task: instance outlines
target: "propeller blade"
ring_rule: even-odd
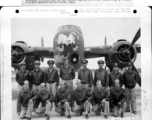
[[[135,42],[139,39],[140,35],[140,27],[139,29],[134,37],[134,39],[132,41],[131,45],[129,46],[129,50]]]

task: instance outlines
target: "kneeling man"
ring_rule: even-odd
[[[17,112],[20,117],[20,119],[28,118],[26,119],[29,120],[30,120],[32,115],[33,107],[33,102],[31,102],[31,99],[33,99],[35,95],[34,93],[29,90],[29,81],[27,80],[24,81],[23,89],[24,90],[20,91],[17,102]]]
[[[66,115],[69,120],[71,118],[70,111],[70,107],[71,93],[66,84],[65,81],[61,81],[60,84],[60,88],[57,90],[55,98],[55,102],[56,106],[55,111],[61,115],[62,116]]]
[[[46,86],[45,83],[41,83],[41,91],[32,99],[31,98],[31,102],[33,100],[36,101],[37,104],[33,107],[37,108],[34,110],[35,113],[40,114],[45,114],[46,118],[46,120],[49,120],[50,118],[50,112],[53,106],[53,104],[52,104],[55,100],[52,93],[46,90]]]
[[[96,83],[96,87],[93,92],[90,98],[89,97],[89,101],[93,102],[92,103],[92,107],[93,105],[92,110],[96,115],[100,115],[101,110],[104,110],[104,118],[107,119],[108,119],[109,104],[109,96],[110,98],[108,91],[107,92],[104,86],[103,88],[101,82],[99,79]]]
[[[120,82],[117,78],[115,81],[115,86],[112,90],[111,88],[110,94],[111,98],[110,96],[111,101],[112,105],[111,103],[112,106],[111,106],[114,111],[114,117],[118,117],[120,112],[122,114],[120,114],[122,118],[124,116],[124,112],[126,108],[126,94],[124,89],[120,87]]]
[[[75,112],[77,116],[78,115],[82,115],[83,111],[85,111],[85,115],[86,113],[85,118],[87,119],[89,118],[88,114],[90,109],[90,102],[88,100],[89,94],[90,96],[90,91],[88,89],[84,88],[81,82],[82,81],[78,79],[76,83],[77,85],[77,89],[73,91],[72,97],[71,100],[72,104],[71,102],[72,106],[72,112]],[[76,107],[74,104],[76,101]]]

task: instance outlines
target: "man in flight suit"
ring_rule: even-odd
[[[66,84],[68,88],[72,93],[73,89],[73,80],[75,77],[75,70],[73,66],[69,65],[69,61],[66,57],[66,59],[64,59],[64,64],[65,65],[61,66],[60,71],[60,78],[64,81],[65,81]]]
[[[109,94],[104,87],[103,88],[101,82],[99,79],[96,83],[96,87],[93,92],[90,98],[89,97],[89,101],[93,102],[92,103],[92,107],[93,105],[92,110],[96,115],[100,115],[101,110],[104,110],[104,118],[107,119],[108,119],[109,104],[109,96],[110,98]]]
[[[87,68],[87,65],[88,61],[87,60],[83,60],[81,61],[83,68],[81,69],[80,70],[78,74],[78,79],[80,79],[82,84],[85,89],[91,88],[89,89],[91,89],[93,81],[93,76],[91,70]]]
[[[61,115],[62,116],[66,115],[69,120],[71,118],[70,111],[70,107],[71,97],[71,93],[69,89],[67,87],[65,81],[61,81],[60,84],[60,88],[57,90],[55,98],[55,102],[56,106],[55,111]]]
[[[47,61],[49,67],[45,72],[45,81],[47,86],[47,90],[53,93],[53,94],[55,98],[56,89],[58,88],[59,84],[59,77],[58,72],[54,67],[53,69],[54,61],[52,60],[48,60],[50,61]]]
[[[112,90],[111,88],[110,95],[110,97],[112,104],[111,106],[114,112],[114,114],[113,112],[114,117],[118,117],[119,116],[119,112],[121,108],[121,114],[120,114],[122,118],[124,117],[124,113],[126,106],[126,95],[125,90],[121,87],[120,86],[120,82],[117,78],[115,81],[115,86]]]
[[[35,93],[40,92],[40,84],[43,83],[44,83],[44,79],[45,75],[43,70],[40,69],[40,62],[38,61],[36,61],[34,62],[35,68],[32,72],[31,74],[31,78],[33,85],[32,89]]]
[[[55,102],[55,99],[52,93],[46,90],[46,86],[45,83],[41,83],[40,88],[41,86],[41,91],[38,93],[37,94],[33,99],[33,101],[36,101],[37,102],[35,106],[34,105],[34,109],[35,107],[34,112],[38,114],[43,114],[44,113],[46,117],[46,120],[49,120],[50,118],[50,112],[53,106],[53,104],[51,103]]]
[[[72,102],[71,105],[72,109],[71,111],[76,113],[77,116],[82,115],[83,111],[85,111],[85,118],[87,119],[89,118],[88,114],[90,110],[90,101],[89,103],[88,99],[90,95],[90,92],[82,86],[82,81],[78,79],[76,83],[77,85],[77,89],[74,90],[72,95],[71,102]],[[76,102],[76,105],[73,104]]]
[[[28,80],[30,83],[30,75],[29,71],[25,69],[26,67],[26,63],[24,62],[22,62],[18,65],[20,66],[20,70],[16,73],[16,80],[18,84],[18,92],[19,94],[22,89],[23,91],[23,85],[25,80]]]
[[[103,67],[104,65],[104,61],[102,60],[100,60],[98,61],[99,69],[95,70],[94,79],[94,86],[96,86],[97,79],[98,80],[100,80],[103,87],[107,88],[109,85],[109,78],[107,70],[106,71]]]
[[[124,80],[125,90],[127,97],[127,99],[126,104],[127,102],[126,112],[130,112],[130,102],[131,104],[131,108],[133,113],[135,114],[137,113],[136,108],[136,96],[135,87],[138,79],[137,74],[133,69],[132,71],[132,65],[130,62],[128,65],[128,70],[123,74]]]
[[[29,81],[27,80],[24,81],[23,89],[24,90],[20,91],[17,102],[17,112],[20,117],[20,119],[28,118],[26,119],[29,120],[30,120],[32,115],[33,107],[33,103],[31,102],[31,98],[32,100],[35,96],[35,94],[31,91],[29,89]]]

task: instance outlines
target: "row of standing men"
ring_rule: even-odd
[[[108,72],[104,69],[103,68],[104,62],[105,61],[101,60],[98,61],[99,69],[96,70],[94,76],[94,80],[91,70],[87,68],[87,65],[88,61],[86,60],[82,60],[82,64],[83,68],[79,70],[78,74],[78,78],[81,82],[82,85],[79,85],[83,88],[88,91],[91,91],[92,95],[90,93],[90,98],[95,92],[97,84],[101,82],[101,86],[105,89],[105,99],[106,99],[104,103],[107,103],[107,101],[110,101],[110,110],[113,111],[115,116],[118,116],[117,112],[119,107],[118,107],[114,109],[114,103],[118,105],[118,106],[123,106],[126,100],[126,104],[127,102],[126,112],[130,112],[130,104],[131,102],[131,106],[132,112],[136,114],[136,101],[135,86],[137,82],[137,74],[136,72],[132,70],[132,66],[130,62],[128,65],[128,70],[122,75],[118,70],[118,65],[116,62],[114,65],[113,70],[109,75]],[[39,60],[34,62],[35,66],[35,69],[30,73],[26,70],[25,69],[26,64],[23,62],[19,65],[21,69],[17,72],[16,77],[16,81],[18,82],[19,86],[19,98],[20,98],[24,99],[23,94],[22,94],[24,90],[24,80],[28,80],[31,86],[32,91],[35,93],[41,93],[41,84],[44,83],[46,84],[46,89],[51,93],[52,93],[55,100],[56,102],[57,91],[56,91],[59,85],[59,77],[63,80],[70,92],[71,96],[73,96],[73,84],[73,80],[75,77],[75,72],[74,68],[70,65],[69,64],[67,59],[64,60],[64,64],[60,69],[60,74],[59,76],[58,71],[54,68],[53,69],[54,61],[50,60],[46,63],[48,63],[49,67],[46,71],[41,70],[40,68],[40,64]],[[97,94],[93,95],[95,96],[95,101],[100,101],[101,103],[101,101],[104,97],[99,100],[98,99],[98,97],[104,96],[104,94],[103,89],[101,93],[97,90]],[[115,89],[115,83],[116,79],[118,79],[120,86],[120,90]],[[75,94],[76,98],[82,98],[83,99],[83,92],[75,92],[78,94]],[[115,99],[113,103],[110,96],[106,98],[106,97],[109,92],[107,91],[110,91],[110,95],[111,97],[113,92],[113,94]],[[84,100],[80,100],[76,100],[76,102],[79,106],[82,101],[84,102]],[[20,108],[22,104],[20,104],[17,112],[19,113],[21,112]],[[104,117],[107,118],[109,114],[105,113]],[[73,111],[74,111],[73,107],[71,105],[73,104],[70,104],[72,112]],[[106,105],[106,110],[103,111],[105,112],[109,109]],[[124,84],[125,90],[121,88]],[[68,113],[67,117],[69,118],[71,117]],[[88,114],[86,114],[85,118],[88,118]],[[92,86],[94,86],[94,91],[92,90]],[[80,109],[84,108],[82,106],[78,108]],[[58,103],[55,105],[57,109]],[[60,83],[60,89],[57,90],[59,90],[62,88]],[[120,103],[119,103],[121,100],[124,102]],[[61,100],[62,99],[59,99],[59,104]],[[85,106],[85,111],[86,109],[86,103]],[[90,101],[92,104],[92,100],[90,100]],[[23,117],[21,114],[19,116]],[[65,95],[63,94],[63,96],[67,96]],[[42,96],[39,98],[43,98]],[[66,102],[63,104],[67,104]],[[96,109],[98,110],[100,107]],[[61,95],[58,96],[62,96],[62,93]],[[120,105],[117,103],[122,104]],[[81,111],[80,114],[82,114]],[[123,114],[120,115],[123,116]],[[89,99],[89,94],[88,97]],[[48,120],[48,115],[47,118]]]

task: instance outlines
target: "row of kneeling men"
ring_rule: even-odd
[[[103,108],[97,104],[99,102],[100,104],[101,100],[100,99],[104,98],[102,102],[106,107],[107,103],[109,106],[104,108],[106,109],[104,111],[106,119],[108,117],[107,110],[114,111],[115,117],[118,114],[115,111],[119,110],[119,107],[113,107],[118,104],[122,107],[120,108],[124,108],[125,104],[124,99],[125,98],[127,106],[126,107],[126,111],[130,113],[130,108],[135,115],[136,113],[136,98],[135,87],[138,79],[137,74],[133,69],[132,71],[132,65],[130,62],[128,65],[128,70],[122,75],[118,70],[118,64],[114,62],[113,69],[110,74],[103,68],[104,63],[103,59],[98,61],[99,69],[95,70],[94,79],[91,70],[87,68],[88,61],[87,60],[83,60],[81,61],[82,65],[83,68],[79,70],[78,74],[78,78],[81,82],[81,85],[84,90],[80,89],[78,89],[79,87],[75,90],[73,88],[73,80],[75,77],[75,72],[74,67],[69,64],[68,59],[64,59],[64,65],[60,67],[60,74],[58,74],[58,72],[53,66],[55,61],[51,60],[47,62],[49,67],[45,71],[41,70],[39,61],[35,61],[34,64],[35,64],[35,68],[30,74],[25,68],[27,63],[23,62],[19,64],[21,69],[17,72],[16,76],[16,80],[19,86],[19,93],[20,93],[19,97],[24,95],[23,93],[24,85],[24,81],[27,80],[29,81],[29,85],[32,84],[30,91],[33,91],[33,93],[37,94],[41,93],[42,86],[41,85],[42,83],[45,84],[45,89],[50,92],[49,93],[53,94],[53,96],[55,103],[55,110],[57,111],[61,111],[60,109],[58,110],[58,106],[63,106],[62,102],[60,102],[62,98],[62,92],[63,94],[63,98],[65,97],[65,93],[66,89],[70,92],[66,92],[66,94],[70,93],[70,101],[68,101],[71,109],[71,111],[77,111],[77,109],[82,109],[87,106],[88,109],[89,108],[89,112],[91,111],[89,107],[88,106],[88,104],[82,104],[85,105],[80,107],[80,103],[85,103],[87,97],[88,97],[89,106],[91,105],[92,106],[92,111],[97,111],[95,112],[98,116],[98,109],[99,109]],[[43,98],[44,99],[41,95],[34,95],[36,96],[32,99],[34,104],[34,108],[38,107],[39,104],[34,101],[39,101]],[[97,81],[100,81],[103,90],[104,87],[105,91],[106,92],[100,92],[100,91],[97,86],[98,86]],[[61,89],[61,85],[63,81],[65,82],[66,86],[62,91]],[[82,94],[86,95],[83,91],[89,91],[90,94],[91,95],[86,97]],[[119,89],[115,89],[117,88],[115,83],[118,78],[119,82]],[[77,104],[76,108],[74,105],[76,105],[72,103],[74,97]],[[65,102],[64,105],[65,109],[69,107],[65,107],[68,103]],[[125,87],[125,92],[122,88],[123,84]],[[61,78],[62,82],[59,82],[59,78]],[[123,99],[122,102],[119,103],[120,99]],[[86,112],[86,118],[88,118],[88,114]],[[72,116],[68,115],[66,116],[69,118]],[[58,89],[59,84],[60,85],[60,89]],[[49,119],[49,116],[47,115],[47,119]],[[67,110],[65,113],[68,114]],[[91,88],[96,88],[92,91],[93,89]],[[77,82],[77,86],[79,86],[78,84]],[[80,111],[80,115],[82,114]],[[21,116],[22,118],[22,114],[20,114]],[[82,101],[83,99],[83,102],[79,102]],[[122,115],[120,116],[123,116],[123,112]],[[109,103],[106,102],[109,101]],[[82,98],[84,97],[85,99]],[[100,98],[99,100],[97,99]],[[21,105],[24,106],[26,105]]]
[[[70,113],[75,111],[76,115],[81,116],[84,111],[85,115],[86,120],[87,119],[89,118],[89,114],[92,110],[96,115],[100,115],[101,111],[105,112],[104,113],[104,118],[108,120],[109,108],[109,103],[111,103],[111,107],[113,114],[114,118],[119,116],[123,117],[126,106],[126,94],[123,88],[120,87],[120,83],[118,79],[116,80],[115,81],[115,86],[109,91],[105,89],[102,85],[100,80],[97,80],[96,85],[96,86],[91,94],[89,89],[84,88],[82,84],[81,80],[78,79],[76,83],[77,87],[72,93],[69,89],[68,89],[66,84],[65,81],[61,81],[60,84],[60,88],[57,89],[55,96],[49,91],[47,91],[45,83],[41,83],[40,88],[40,92],[35,93],[34,91],[30,91],[29,87],[29,83],[26,79],[24,82],[23,89],[19,94],[17,104],[17,112],[21,119],[23,118],[27,118],[27,120],[30,120],[32,117],[32,112],[34,112],[37,114],[44,114],[46,118],[46,120],[49,120],[51,116],[49,116],[54,104],[55,111],[61,115],[61,116],[65,116],[70,119],[71,117]]]

